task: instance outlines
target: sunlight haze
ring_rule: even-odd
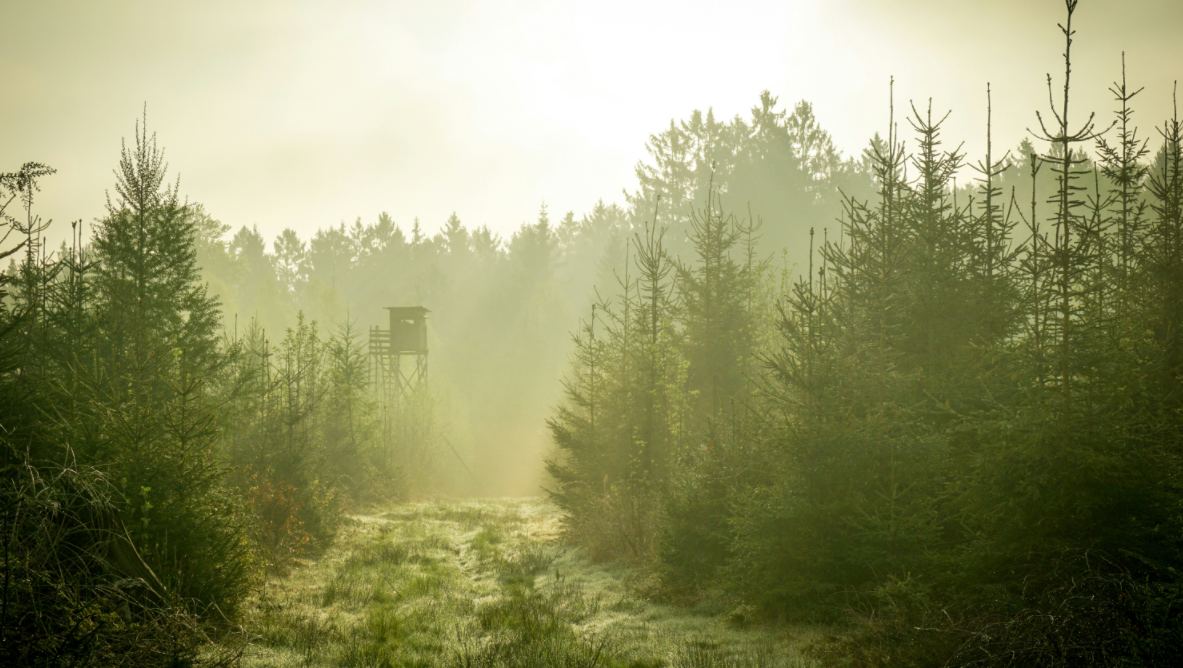
[[[1183,60],[1183,0],[681,0],[438,0],[0,0],[5,103],[0,110],[0,666],[645,668],[1175,666],[1183,653],[1183,122],[1175,101]]]
[[[936,110],[954,107],[945,136],[964,142],[973,160],[984,145],[984,83],[994,82],[995,136],[1005,146],[1015,146],[1035,119],[1029,101],[1042,99],[1045,71],[1059,77],[1054,27],[1060,3],[1011,0],[974,5],[930,0],[806,2],[705,2],[434,2],[128,2],[47,2],[5,4],[6,38],[0,46],[7,71],[8,95],[0,119],[10,134],[0,153],[9,163],[37,159],[59,169],[43,202],[43,214],[59,221],[100,216],[120,136],[130,137],[143,103],[188,196],[233,228],[257,225],[267,239],[289,226],[302,233],[388,210],[405,230],[417,216],[428,233],[437,229],[454,209],[468,226],[486,225],[506,238],[545,202],[553,212],[586,212],[599,198],[617,202],[634,184],[633,170],[649,135],[698,108],[712,107],[722,119],[747,112],[767,88],[787,107],[802,98],[813,102],[820,122],[847,156],[860,153],[871,135],[886,128],[888,78],[896,76],[898,105],[933,97]],[[1088,36],[1078,53],[1079,109],[1111,110],[1105,83],[1119,75],[1121,46],[1127,48],[1131,81],[1148,88],[1138,101],[1143,123],[1159,122],[1169,111],[1171,68],[1183,55],[1175,30],[1183,19],[1183,3],[1153,0],[1138,2],[1091,2],[1077,25]],[[889,53],[879,45],[888,36],[898,41]],[[933,44],[950,47],[933,59]]]

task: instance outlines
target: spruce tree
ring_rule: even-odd
[[[1135,296],[1134,277],[1137,273],[1138,246],[1143,236],[1147,203],[1140,193],[1150,168],[1142,161],[1149,154],[1148,138],[1139,137],[1137,128],[1133,123],[1132,101],[1143,89],[1131,89],[1126,79],[1126,57],[1123,51],[1121,81],[1112,83],[1110,90],[1119,106],[1115,113],[1117,134],[1115,144],[1103,137],[1098,138],[1097,149],[1100,159],[1100,167],[1109,184],[1109,199],[1112,203],[1112,215],[1115,219],[1115,240],[1111,275],[1116,301],[1115,307],[1118,323],[1126,324],[1131,316],[1131,301]]]
[[[1158,128],[1164,143],[1156,155],[1149,176],[1147,186],[1153,217],[1146,234],[1145,280],[1149,289],[1145,293],[1143,317],[1153,333],[1153,364],[1151,368],[1155,391],[1159,393],[1162,406],[1169,411],[1177,411],[1183,404],[1183,391],[1180,387],[1180,380],[1183,376],[1183,123],[1178,116],[1177,101],[1172,116]],[[1175,425],[1181,423],[1176,416]]]
[[[137,123],[133,144],[122,148],[114,192],[108,196],[107,216],[98,223],[93,241],[96,347],[92,381],[96,390],[87,420],[96,424],[78,434],[88,445],[90,461],[110,463],[127,502],[125,521],[146,559],[181,599],[229,611],[240,596],[246,565],[238,526],[219,483],[220,475],[214,449],[219,435],[216,403],[212,386],[224,361],[217,337],[220,316],[217,301],[209,296],[197,266],[194,223],[180,197],[177,183],[168,184],[163,153],[143,119]]]

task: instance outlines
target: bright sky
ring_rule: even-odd
[[[60,171],[44,183],[41,212],[59,222],[99,217],[123,136],[130,137],[143,103],[187,196],[233,227],[256,224],[269,237],[289,226],[307,235],[317,228],[389,211],[406,228],[417,215],[431,232],[455,209],[466,223],[509,234],[547,202],[552,212],[585,211],[599,198],[621,200],[649,134],[695,109],[713,106],[722,117],[745,113],[766,87],[786,105],[808,98],[842,150],[856,153],[886,124],[887,78],[896,75],[898,105],[933,97],[936,108],[953,108],[947,136],[965,141],[974,159],[984,143],[985,82],[993,81],[995,135],[1005,146],[1017,145],[1046,97],[1045,72],[1061,79],[1060,0],[859,0],[699,1],[600,0],[593,2],[440,0],[236,1],[2,1],[0,51],[6,95],[0,109],[0,169],[10,170],[27,160],[46,162]],[[1111,113],[1107,84],[1120,74],[1120,50],[1127,50],[1131,81],[1147,87],[1136,108],[1146,131],[1170,113],[1171,81],[1183,74],[1183,3],[1178,0],[1082,0],[1077,16],[1076,107]]]

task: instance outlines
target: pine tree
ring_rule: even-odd
[[[1053,371],[1065,407],[1071,405],[1073,386],[1077,383],[1084,364],[1080,351],[1090,332],[1077,332],[1080,321],[1080,282],[1084,268],[1096,261],[1097,255],[1096,235],[1088,233],[1088,217],[1082,211],[1086,203],[1080,193],[1086,189],[1078,181],[1089,172],[1086,159],[1074,148],[1078,145],[1095,141],[1101,134],[1095,126],[1093,113],[1078,129],[1072,129],[1070,113],[1072,61],[1071,50],[1075,33],[1072,27],[1072,20],[1079,0],[1065,0],[1067,19],[1059,28],[1064,38],[1064,81],[1058,109],[1053,103],[1049,108],[1054,123],[1049,127],[1041,113],[1036,111],[1040,127],[1040,138],[1049,142],[1054,150],[1042,157],[1051,167],[1057,182],[1056,192],[1049,202],[1054,203],[1053,232],[1048,250],[1049,269],[1048,286],[1051,292],[1051,318],[1048,322],[1049,330],[1055,342],[1053,350]],[[1046,77],[1050,102],[1053,98],[1051,74]]]
[[[387,460],[377,448],[378,440],[373,407],[369,392],[367,375],[369,360],[352,324],[348,321],[340,327],[336,336],[328,342],[327,356],[328,362],[325,407],[326,418],[322,428],[325,471],[331,485],[359,500],[374,493],[387,470],[383,465]]]
[[[1183,392],[1180,388],[1180,380],[1183,376],[1183,121],[1178,117],[1177,102],[1172,116],[1158,129],[1164,143],[1156,155],[1148,178],[1147,191],[1154,216],[1147,231],[1145,261],[1146,281],[1150,289],[1145,292],[1144,317],[1153,333],[1154,363],[1152,369],[1155,387],[1163,406],[1169,411],[1183,407]]]
[[[1138,245],[1144,233],[1146,201],[1140,194],[1149,169],[1142,161],[1149,152],[1147,139],[1139,137],[1133,122],[1132,101],[1143,89],[1132,90],[1127,83],[1125,52],[1122,53],[1122,81],[1111,84],[1110,91],[1120,106],[1115,112],[1117,127],[1116,143],[1112,144],[1103,137],[1098,138],[1097,147],[1102,172],[1110,184],[1109,197],[1114,209],[1112,214],[1115,218],[1116,252],[1111,274],[1116,301],[1118,323],[1126,323],[1132,314],[1130,310],[1135,288],[1133,281],[1138,269],[1135,265],[1138,255]]]
[[[179,197],[178,185],[167,185],[165,157],[142,119],[137,125],[133,145],[122,149],[113,196],[108,196],[108,212],[95,231],[94,311],[97,341],[93,404],[78,436],[88,443],[88,460],[114,464],[121,491],[129,501],[125,520],[146,559],[181,599],[229,611],[240,596],[246,567],[240,534],[219,483],[220,476],[214,454],[219,430],[212,385],[224,360],[218,344],[219,309],[198,274],[193,220]]]

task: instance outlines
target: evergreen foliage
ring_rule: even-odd
[[[615,336],[579,335],[567,401],[553,417],[555,498],[568,514],[572,538],[601,554],[635,554],[632,519],[607,486],[611,463],[646,458],[649,441],[598,426],[669,420],[671,406],[618,397],[655,376],[646,365],[604,364],[643,344],[644,322],[669,322],[673,354],[659,358],[665,369],[685,371],[684,384],[664,387],[681,395],[681,427],[663,447],[679,454],[655,470],[642,467],[648,486],[668,491],[655,501],[635,493],[661,546],[647,557],[671,591],[703,591],[755,605],[774,617],[859,623],[841,652],[861,663],[880,664],[1158,665],[1178,654],[1182,619],[1170,602],[1179,588],[1179,388],[1180,256],[1180,123],[1174,115],[1158,130],[1163,143],[1153,160],[1133,121],[1134,91],[1123,78],[1111,88],[1118,108],[1110,129],[1071,114],[1075,0],[1065,0],[1062,88],[1048,78],[1050,113],[1037,115],[1042,152],[1026,141],[1014,157],[995,153],[990,125],[975,189],[958,188],[954,180],[966,164],[960,147],[946,148],[933,106],[910,108],[911,149],[900,135],[892,99],[886,136],[873,139],[863,159],[874,187],[844,195],[837,235],[808,233],[808,270],[787,284],[773,310],[760,299],[768,278],[736,249],[746,230],[723,211],[711,185],[693,185],[715,145],[694,121],[656,137],[651,144],[660,169],[640,168],[641,194],[674,192],[662,224],[687,230],[688,251],[677,264],[675,299],[662,300],[659,314],[626,277],[618,298],[624,315]],[[727,194],[743,193],[745,161],[765,150],[816,180],[834,171],[800,164],[819,150],[800,151],[800,120],[784,125],[767,95],[753,112],[753,149],[718,160]],[[630,251],[644,259],[643,243]]]

